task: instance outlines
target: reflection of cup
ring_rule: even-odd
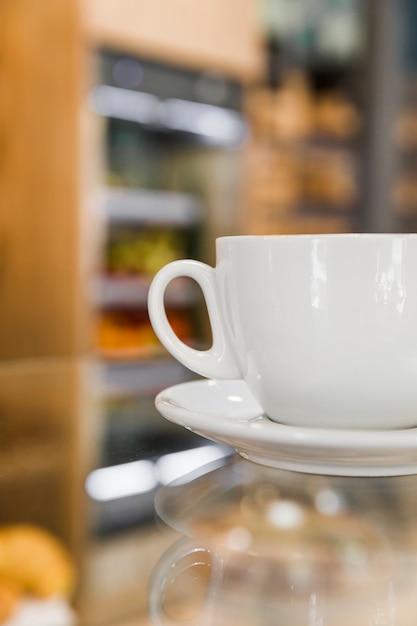
[[[224,466],[187,480],[161,488],[156,496],[155,509],[159,518],[186,537],[167,551],[155,567],[150,583],[150,609],[156,626],[170,626],[186,623],[190,626],[274,626],[281,624],[288,626],[415,626],[417,611],[417,534],[416,527],[417,497],[417,476],[371,478],[309,475],[266,467],[236,457]],[[185,614],[191,621],[180,621]]]
[[[219,238],[216,243],[217,259],[216,268],[191,260],[177,261],[164,267],[154,278],[149,294],[149,313],[154,329],[164,346],[182,363],[197,373],[210,378],[243,378],[271,420],[291,425],[365,429],[404,428],[417,425],[417,235],[348,234],[340,235],[248,236]],[[180,341],[169,325],[164,307],[164,291],[172,279],[188,275],[200,285],[206,301],[214,342],[208,351],[195,350]]]
[[[314,554],[303,554],[303,539],[300,540],[299,550],[290,555],[284,545],[282,557],[263,558],[239,551],[219,551],[203,546],[188,539],[182,539],[171,547],[158,562],[151,577],[149,592],[149,610],[152,621],[156,626],[175,626],[179,624],[215,626],[266,626],[280,624],[295,626],[302,624],[342,626],[368,626],[372,624],[393,624],[407,626],[414,624],[416,607],[415,592],[404,576],[405,569],[401,568],[393,555],[373,554],[371,546],[345,541],[339,549],[332,546],[317,546]],[[171,586],[177,587],[177,595],[170,593]],[[408,588],[404,594],[404,585]]]

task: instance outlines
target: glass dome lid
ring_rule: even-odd
[[[305,624],[332,626],[383,624],[399,626],[413,626],[417,612],[417,533],[415,521],[417,512],[417,476],[381,477],[347,477],[307,474],[265,467],[238,457],[232,457],[227,464],[185,481],[161,489],[156,498],[156,512],[162,520],[185,536],[171,554],[162,561],[153,584],[153,607],[160,607],[172,580],[182,581],[181,572],[192,571],[206,563],[209,570],[204,612],[209,624]],[[182,586],[189,600],[194,596],[188,582]],[[193,564],[190,571],[187,562],[190,557]],[[228,623],[225,614],[233,618]],[[160,617],[159,609],[153,612]]]
[[[417,476],[381,477],[376,478],[325,476],[300,473],[264,467],[234,456],[226,465],[180,483],[161,488],[156,497],[155,504],[156,513],[163,521],[181,533],[220,550],[273,558],[302,554],[309,557],[339,553],[358,559],[365,556],[362,552],[387,555],[392,552],[417,550],[417,530],[415,523],[417,512]]]

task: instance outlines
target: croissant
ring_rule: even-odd
[[[10,584],[6,582],[0,581],[0,624],[9,618],[13,613],[15,609],[20,598],[20,595],[15,586]]]
[[[0,528],[0,585],[2,581],[18,590],[22,594],[32,594],[39,597],[47,597],[53,595],[60,595],[67,597],[72,593],[75,582],[75,569],[70,555],[60,541],[43,529],[27,524],[5,526]]]

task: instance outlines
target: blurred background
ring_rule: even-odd
[[[156,0],[0,0],[0,554],[6,554],[12,531],[18,529],[25,562],[33,565],[31,584],[21,584],[24,574],[16,571],[16,551],[0,564],[0,623],[9,624],[28,591],[48,598],[58,591],[74,612],[57,618],[53,625],[128,626],[146,624],[146,587],[153,565],[175,536],[155,523],[152,501],[157,487],[210,460],[221,462],[231,453],[163,420],[153,406],[157,391],[195,377],[167,355],[150,329],[146,308],[147,288],[157,269],[173,259],[189,257],[214,263],[214,238],[234,234],[366,232],[415,232],[417,225],[417,65],[416,4],[409,0]],[[173,283],[166,297],[170,320],[179,337],[201,348],[210,340],[200,292],[186,279]],[[56,557],[63,584],[55,589],[58,577],[42,570],[41,547]]]

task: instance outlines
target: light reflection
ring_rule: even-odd
[[[155,464],[155,470],[158,480],[161,484],[166,485],[181,478],[211,462],[225,458],[226,453],[220,446],[212,445],[207,445],[164,455],[157,460]]]
[[[314,308],[319,309],[324,309],[327,305],[327,270],[325,254],[325,248],[321,246],[319,240],[312,241],[311,258],[312,275],[311,278],[311,303]]]
[[[350,541],[345,545],[344,550],[344,554],[345,564],[355,569],[363,569],[368,562],[369,556],[369,552],[367,546],[363,542],[357,541]]]
[[[137,92],[127,89],[103,85],[98,85],[93,90],[90,96],[91,105],[94,111],[103,116],[126,120],[143,124],[151,124],[155,122],[155,113],[159,100],[154,96],[150,94]]]
[[[247,528],[240,526],[236,526],[231,529],[227,534],[227,545],[229,549],[236,551],[244,551],[248,549],[251,545],[252,541],[252,536],[250,532]]]
[[[316,494],[315,499],[315,505],[317,510],[322,514],[331,516],[339,514],[343,512],[345,505],[342,496],[337,492],[333,490],[329,489],[322,489]]]
[[[303,508],[297,503],[290,500],[282,500],[280,501],[276,501],[271,503],[268,508],[267,513],[268,520],[275,526],[282,529],[294,529],[299,527],[305,522],[305,514]]]
[[[378,259],[377,276],[378,291],[377,300],[381,300],[383,304],[388,304],[394,294],[395,308],[398,313],[402,313],[405,305],[406,295],[404,268],[403,263],[404,259],[405,243],[399,238],[393,238],[391,251],[390,264],[388,270],[384,270],[381,266],[381,258]]]
[[[167,113],[166,125],[173,130],[179,130],[205,136],[209,139],[218,140],[225,143],[238,145],[246,135],[247,129],[242,117],[239,113],[219,106],[208,104],[191,102],[179,99],[170,98],[166,101]]]
[[[149,460],[140,460],[98,469],[90,473],[86,480],[85,486],[87,494],[94,500],[102,502],[130,496],[143,494],[153,491],[159,485],[166,485],[185,476],[211,462],[223,459],[229,454],[228,450],[213,444],[190,449],[164,455],[154,462]]]
[[[231,401],[232,402],[242,402],[243,400],[244,399],[240,396],[233,395],[229,395],[228,397],[227,395],[227,400]]]
[[[86,490],[89,496],[98,501],[106,501],[151,491],[157,486],[158,482],[154,469],[154,465],[151,461],[141,460],[114,466],[106,467],[95,470],[86,478]]]
[[[124,88],[105,85],[98,85],[93,90],[90,96],[90,100],[93,110],[100,115],[167,129],[195,134],[214,144],[237,147],[247,137],[248,131],[247,123],[239,112],[219,106],[173,98],[163,100],[149,93],[139,92]]]

